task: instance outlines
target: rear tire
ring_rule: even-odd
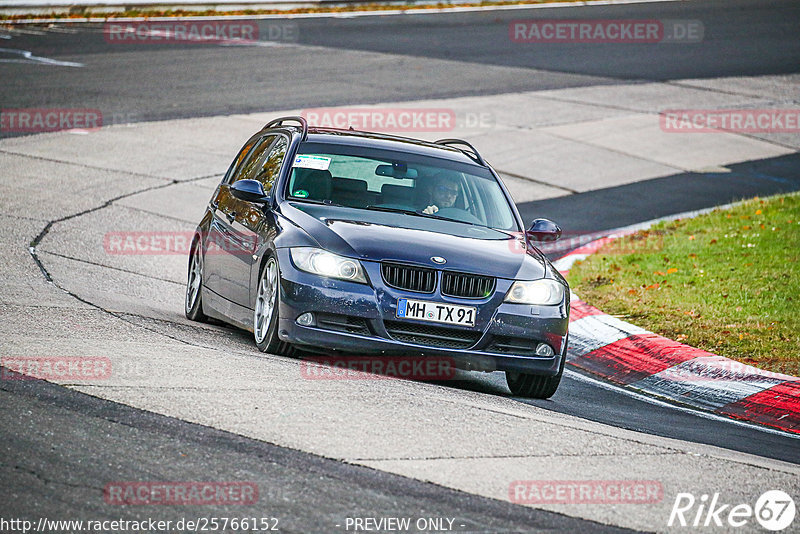
[[[185,316],[192,321],[207,322],[209,318],[203,313],[202,298],[203,270],[203,264],[202,243],[199,237],[193,244],[190,255],[189,267],[185,299]]]
[[[259,278],[256,303],[255,302],[253,329],[256,345],[260,351],[285,356],[293,356],[295,352],[294,346],[280,340],[278,336],[279,318],[280,271],[275,256],[269,253]]]
[[[508,386],[514,396],[517,396],[540,399],[547,399],[553,396],[558,389],[563,373],[566,361],[566,341],[558,373],[553,376],[538,375],[509,371],[505,372]]]

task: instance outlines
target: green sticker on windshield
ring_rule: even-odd
[[[302,190],[296,190],[293,194],[293,196],[301,198],[307,198],[310,194],[305,190],[300,189]]]

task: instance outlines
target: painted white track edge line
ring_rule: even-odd
[[[571,369],[565,369],[565,374],[569,377],[576,380],[586,382],[610,391],[620,392],[632,398],[658,406],[672,409],[708,419],[729,423],[751,429],[757,430],[768,433],[800,440],[800,434],[791,433],[756,424],[744,422],[744,421],[720,415],[707,411],[687,407],[679,404],[675,404],[667,401],[663,401],[657,398],[628,388],[593,378]]]

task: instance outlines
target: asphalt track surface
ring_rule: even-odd
[[[17,34],[2,44],[52,58],[74,61],[93,55],[86,68],[53,68],[27,63],[2,63],[1,107],[87,107],[87,99],[122,122],[428,98],[438,98],[682,78],[795,73],[800,65],[800,40],[796,39],[800,5],[795,2],[697,2],[414,16],[413,23],[399,17],[298,20],[299,42],[321,48],[270,47],[268,60],[259,47],[172,46],[154,55],[160,45],[124,46],[104,43],[97,27],[78,28],[74,33]],[[613,531],[607,526],[473,496],[371,470],[347,465],[131,409],[35,381],[2,384],[2,481],[8,510],[35,517],[69,511],[97,511],[81,494],[61,491],[67,487],[92,489],[92,482],[127,469],[128,479],[147,478],[192,478],[186,473],[238,473],[230,478],[261,480],[262,488],[275,488],[265,501],[284,517],[297,518],[284,531],[311,532],[349,515],[409,513],[461,517],[467,531],[520,532],[547,530]],[[550,216],[569,228],[605,230],[664,215],[721,204],[746,196],[800,190],[800,159],[796,155],[734,166],[721,187],[719,176],[685,174],[520,205],[523,216]],[[800,463],[800,448],[796,439],[652,404],[567,375],[559,392],[550,401],[526,401],[551,410],[626,428]],[[705,25],[703,45],[637,46],[558,45],[542,50],[515,45],[506,38],[509,20],[555,18],[697,19]],[[507,395],[497,374],[448,382],[447,386]],[[345,55],[340,50],[390,53],[395,58]],[[50,422],[70,432],[44,432]],[[34,473],[19,467],[32,462],[41,468]]]
[[[0,426],[4,430],[1,442],[0,485],[3,489],[3,517],[45,518],[56,519],[74,518],[175,521],[203,517],[258,517],[277,518],[280,533],[345,532],[346,517],[411,517],[452,518],[455,532],[579,532],[616,533],[628,530],[467,494],[364,467],[350,465],[109,402],[40,381],[3,381],[0,385]],[[119,506],[109,510],[97,497],[105,485],[97,481],[154,480],[237,480],[257,483],[259,490],[258,504],[234,507],[222,505],[184,506]]]
[[[397,16],[276,20],[260,20],[260,37],[269,37],[270,28],[292,23],[297,44],[319,48],[294,47],[291,39],[283,46],[259,47],[109,43],[102,36],[102,25],[80,26],[75,33],[15,34],[0,47],[26,50],[43,57],[78,62],[91,57],[84,68],[45,68],[32,62],[2,64],[3,78],[0,100],[4,108],[49,107],[90,107],[102,110],[106,122],[128,122],[328,106],[481,95],[643,81],[794,73],[800,63],[800,42],[797,38],[800,4],[791,0],[701,0],[608,6]],[[702,43],[660,44],[551,44],[537,47],[510,41],[508,25],[513,20],[552,19],[625,19],[698,20],[705,31]],[[9,52],[0,52],[0,59],[19,59]]]

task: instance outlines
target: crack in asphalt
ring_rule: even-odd
[[[33,260],[39,268],[47,282],[81,302],[97,309],[109,315],[134,326],[144,329],[186,345],[201,347],[201,346],[133,322],[125,318],[120,314],[111,311],[72,292],[55,282],[45,266],[38,256],[36,248],[54,225],[92,213],[113,205],[116,201],[146,192],[165,188],[180,183],[186,183],[221,176],[221,174],[217,173],[181,180],[159,178],[138,173],[118,171],[133,176],[143,176],[165,180],[170,180],[166,183],[147,187],[119,195],[111,198],[94,207],[49,221],[36,237],[30,242],[28,250]],[[64,161],[21,154],[23,156],[50,161],[62,164],[70,164],[85,168],[94,168],[91,166],[78,164]],[[8,151],[0,150],[0,153],[15,154]],[[114,172],[119,172],[112,169],[107,170]],[[128,315],[136,316],[137,315],[128,313]]]
[[[171,220],[178,222],[196,225],[196,221],[190,220],[163,214],[159,212],[151,211],[143,208],[121,204],[116,207],[127,209],[141,213],[158,216],[158,217]],[[213,193],[214,189],[210,189],[208,193]]]
[[[763,99],[763,96],[732,90],[723,90],[719,88],[710,87],[699,85],[694,85],[686,81],[667,81],[663,82],[659,82],[664,84],[684,88],[688,88],[717,93],[738,96],[743,96],[758,99]],[[790,99],[789,102],[793,102],[795,103],[800,102],[800,100],[796,100]],[[776,102],[772,101],[770,102],[774,103]]]
[[[47,219],[29,217],[27,216],[13,214],[9,214],[4,212],[0,212],[0,216],[7,217],[13,219],[22,219],[34,222],[47,222]]]
[[[158,277],[151,275],[125,269],[96,262],[86,259],[78,258],[50,251],[46,250],[41,250],[40,253],[58,257],[95,266],[129,274],[144,277],[150,279],[179,285],[183,286],[183,282],[176,282],[176,281]]]
[[[594,102],[589,102],[577,99],[555,97],[547,95],[536,95],[537,97],[561,102],[584,105],[586,106],[624,111],[639,114],[661,116],[661,113],[649,111],[617,105]],[[757,100],[759,97],[743,93],[723,91],[718,89],[666,81],[668,82],[651,81],[646,83],[662,84],[680,88],[701,90],[713,93],[747,97]],[[738,136],[797,151],[798,147],[777,141],[766,139],[751,133],[723,130],[719,132]],[[617,153],[685,171],[688,169],[683,169],[616,150],[600,145],[596,145],[571,138],[563,138],[576,142],[602,148]],[[538,127],[537,131],[548,127],[563,126],[577,123],[573,122]],[[783,104],[777,101],[765,99],[765,105],[776,104]],[[796,100],[789,100],[789,102],[799,102]],[[556,138],[561,136],[552,135]]]
[[[129,171],[123,169],[109,168],[62,160],[17,152],[5,149],[0,149],[0,154],[4,154],[66,165],[76,166],[82,168],[129,175],[129,176],[142,177],[165,181],[172,183],[181,183],[195,181],[216,176],[222,176],[219,173],[198,178],[192,178],[185,180],[176,180],[171,178]],[[120,198],[147,191],[148,189],[129,194],[123,195]],[[156,188],[161,186],[153,186]]]
[[[2,462],[0,462],[0,468],[10,468],[16,471],[31,475],[40,480],[46,485],[50,484],[70,487],[75,488],[79,488],[103,491],[103,487],[98,487],[82,484],[78,484],[60,481],[48,478],[44,476],[35,470],[18,465],[17,464],[13,465]]]

